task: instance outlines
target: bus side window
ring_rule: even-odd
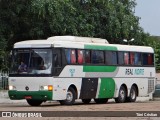
[[[141,54],[139,53],[135,53],[135,57],[134,61],[135,65],[141,65]]]
[[[129,65],[129,52],[124,52],[124,63],[125,65]]]
[[[104,56],[103,51],[93,50],[91,56],[92,56],[91,60],[93,64],[104,64]]]
[[[143,65],[154,65],[154,59],[153,54],[149,53],[143,53]]]
[[[61,49],[56,48],[55,50],[54,48],[54,51],[53,54],[54,52],[53,56],[53,60],[55,65],[53,66],[57,67],[61,67],[62,66],[62,62],[61,59],[62,61],[61,56],[62,58],[61,53]]]
[[[112,65],[117,65],[117,52],[113,51],[115,52],[112,52]]]
[[[71,52],[71,63],[74,64],[76,63],[76,54],[75,49],[72,49]]]
[[[68,65],[69,64],[71,63],[71,50],[69,49],[65,49],[65,54]]]
[[[98,63],[96,52],[96,51],[93,50],[91,53],[91,62],[94,64]]]
[[[154,59],[153,54],[148,54],[148,65],[153,65],[154,63]]]
[[[147,53],[143,53],[142,57],[143,55],[143,65],[148,65],[148,54]]]
[[[83,64],[84,62],[84,50],[78,50],[78,64]]]
[[[58,65],[58,61],[57,54],[53,54],[53,59],[54,63],[53,61],[54,65],[53,66],[57,67]]]
[[[135,53],[134,52],[130,52],[130,63],[131,65],[135,65]]]
[[[89,50],[85,50],[85,63],[90,63],[91,59],[90,58],[90,51]]]
[[[117,53],[114,51],[105,51],[105,64],[110,65],[117,65]]]
[[[154,65],[154,58],[153,54],[149,53],[143,53],[143,65]]]
[[[108,51],[105,51],[105,64],[110,65],[112,65],[112,52]]]
[[[124,65],[124,52],[118,52],[118,64],[120,65]]]
[[[98,56],[98,63],[103,64],[104,64],[104,52],[103,51],[99,51],[97,52]]]

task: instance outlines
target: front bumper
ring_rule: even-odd
[[[45,101],[48,100],[52,100],[52,98],[53,92],[51,91],[20,91],[14,90],[10,90],[8,91],[9,97],[11,100],[17,100],[26,99],[27,96],[30,96],[32,98],[30,99],[39,100]]]

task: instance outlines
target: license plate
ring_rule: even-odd
[[[25,99],[32,99],[32,96],[25,96]]]

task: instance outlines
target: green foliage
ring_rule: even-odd
[[[3,17],[0,19],[2,24],[0,24],[3,31],[1,31],[2,35],[6,34],[5,38],[9,45],[8,47],[11,48],[14,43],[20,40],[31,39],[35,39],[46,38],[50,36],[57,35],[69,35],[86,36],[106,38],[110,43],[122,43],[123,38],[130,39],[139,35],[139,29],[142,29],[138,25],[139,18],[135,16],[133,10],[136,4],[134,0],[121,0],[123,1],[115,0],[26,0],[1,0],[0,3],[1,7],[0,8],[1,12],[0,13]]]
[[[49,24],[45,25],[50,31],[51,35],[69,35],[88,36],[105,38],[111,43],[122,43],[122,39],[127,38],[127,39],[131,39],[133,37],[137,36],[139,28],[138,23],[139,18],[134,16],[134,13],[133,8],[134,8],[136,4],[134,0],[125,0],[121,1],[117,0],[67,0],[46,0],[48,1],[40,0],[32,0],[31,6],[31,11],[41,20],[46,20],[45,22]]]

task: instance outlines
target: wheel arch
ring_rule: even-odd
[[[134,86],[135,87],[137,91],[136,90],[137,93],[137,97],[139,94],[139,92],[138,87],[136,83],[135,83],[133,84],[132,84],[131,88]]]
[[[78,92],[77,87],[73,84],[72,84],[67,88],[70,89],[68,88],[73,88],[75,90],[76,94],[76,100],[78,97]]]

